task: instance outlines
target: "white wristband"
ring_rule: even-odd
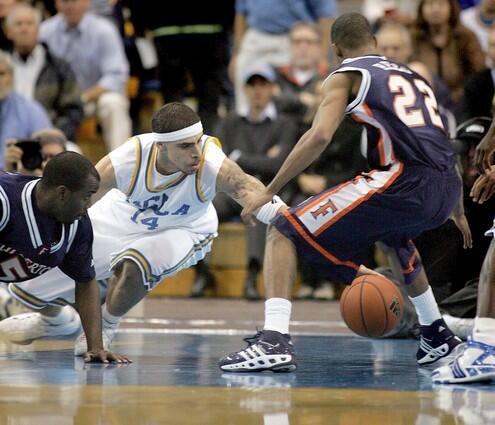
[[[281,207],[286,205],[279,196],[275,195],[271,201],[265,204],[261,207],[255,217],[261,222],[265,224],[270,224],[271,220],[275,217]]]

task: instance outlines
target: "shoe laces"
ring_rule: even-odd
[[[255,335],[249,337],[243,338],[243,342],[244,340],[248,345],[248,347],[256,343],[260,340],[263,332],[257,329],[257,331]]]

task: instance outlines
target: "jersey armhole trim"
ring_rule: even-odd
[[[2,210],[0,222],[0,231],[2,231],[6,226],[9,221],[10,217],[10,204],[7,196],[3,188],[0,185],[0,201]]]
[[[355,108],[362,104],[368,93],[371,83],[371,76],[369,71],[361,68],[353,67],[346,66],[338,69],[330,74],[328,78],[337,73],[346,72],[360,72],[362,76],[362,80],[356,97],[351,103],[346,106],[345,113],[348,114],[352,112]]]
[[[142,149],[139,137],[135,136],[130,140],[134,140],[135,144],[135,152],[136,158],[133,173],[131,177],[129,186],[125,194],[129,197],[133,192],[136,186],[141,166],[142,153]]]
[[[208,202],[208,200],[202,189],[201,184],[201,179],[203,172],[204,165],[205,159],[207,152],[207,150],[210,145],[210,143],[214,143],[216,145],[221,149],[222,147],[220,142],[218,138],[212,137],[208,137],[204,143],[202,150],[201,160],[200,163],[199,168],[196,174],[196,193],[199,200],[203,203]]]

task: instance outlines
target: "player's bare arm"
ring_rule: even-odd
[[[96,203],[100,199],[110,190],[117,187],[116,182],[115,171],[109,156],[107,155],[99,161],[95,167],[99,174],[101,179],[99,189],[97,193],[92,196],[92,204]]]
[[[474,162],[481,174],[490,171],[492,163],[493,156],[495,152],[495,117],[494,117],[487,133],[480,143],[478,145],[476,149],[474,158]]]
[[[281,167],[279,171],[262,195],[246,206],[241,214],[244,220],[251,221],[253,212],[268,202],[293,178],[304,170],[318,158],[331,141],[332,137],[343,118],[347,104],[359,87],[361,79],[360,74],[347,72],[334,74],[323,85],[323,99],[318,109],[311,128],[302,136]]]
[[[98,362],[107,363],[111,362],[122,363],[129,363],[130,361],[127,357],[111,353],[103,350],[102,331],[102,322],[98,283],[94,279],[88,282],[76,282],[75,289],[75,307],[80,316],[82,325],[87,339],[87,344],[88,350],[84,355],[84,362]]]
[[[265,188],[264,184],[254,177],[246,173],[234,162],[227,158],[223,162],[217,177],[217,191],[226,193],[229,196],[243,207],[257,198],[261,194],[264,192]],[[287,206],[281,201],[276,204],[278,210],[287,208]],[[254,220],[250,219],[249,224],[254,224]],[[259,209],[257,209],[254,214],[258,213]],[[270,198],[267,202],[271,201],[271,198]]]

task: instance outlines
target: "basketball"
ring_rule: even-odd
[[[393,282],[382,276],[369,274],[360,276],[353,281],[351,285],[346,287],[342,294],[340,301],[340,309],[343,320],[352,331],[361,336],[368,337],[379,337],[384,335],[393,329],[401,320],[403,311],[403,299],[399,288]]]

